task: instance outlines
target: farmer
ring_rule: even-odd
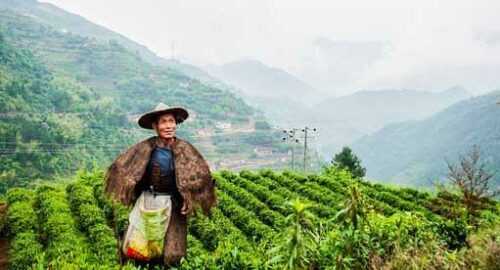
[[[187,245],[187,219],[195,212],[195,206],[200,206],[205,215],[209,215],[210,209],[216,205],[217,201],[215,193],[215,182],[212,178],[208,164],[194,146],[188,142],[175,136],[176,126],[188,118],[188,112],[182,107],[169,107],[161,102],[154,110],[141,116],[138,121],[139,126],[146,129],[154,129],[157,135],[137,143],[118,156],[108,169],[105,178],[105,191],[108,196],[125,205],[133,205],[141,192],[151,188],[155,191],[170,194],[172,199],[172,212],[165,239],[163,254],[163,264],[168,266],[177,265],[186,254]]]

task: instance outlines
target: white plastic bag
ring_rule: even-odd
[[[155,194],[148,191],[144,191],[137,200],[132,211],[129,216],[129,225],[125,237],[123,245],[123,251],[126,256],[133,259],[145,261],[149,261],[153,258],[161,257],[163,254],[164,240],[170,219],[172,208],[171,195]]]

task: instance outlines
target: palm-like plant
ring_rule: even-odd
[[[314,216],[308,209],[310,205],[299,200],[298,198],[294,200],[290,201],[285,204],[292,209],[292,213],[285,219],[288,226],[278,237],[277,245],[269,251],[272,259],[268,262],[272,265],[277,265],[279,268],[289,270],[308,269],[312,263],[311,259],[311,255],[316,249],[316,243],[313,238],[313,222]]]
[[[348,226],[352,226],[353,229],[356,230],[359,228],[359,223],[366,221],[366,211],[365,202],[363,196],[358,187],[357,184],[352,184],[349,189],[350,189],[349,194],[349,198],[345,201],[343,209],[339,211],[332,221],[336,221]]]
[[[329,221],[331,222],[340,225],[329,234],[330,239],[325,242],[326,244],[327,255],[332,257],[335,262],[336,269],[366,269],[369,250],[369,239],[364,230],[364,225],[367,220],[367,216],[365,204],[363,196],[355,182],[349,188],[349,196],[344,204],[344,208],[338,212],[336,216]]]

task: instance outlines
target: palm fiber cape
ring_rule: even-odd
[[[169,265],[178,263],[186,254],[187,234],[187,217],[193,215],[198,205],[206,216],[210,214],[210,209],[218,203],[215,192],[215,181],[212,177],[208,164],[195,147],[185,140],[177,137],[171,147],[174,157],[175,175],[177,187],[182,198],[182,207],[173,205],[172,214],[165,238],[164,263]],[[112,199],[126,205],[132,205],[140,195],[139,184],[143,178],[153,150],[160,142],[159,136],[153,136],[134,145],[119,155],[109,167],[105,176],[105,193]]]

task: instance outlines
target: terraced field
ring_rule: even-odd
[[[218,205],[209,217],[199,214],[190,219],[187,256],[180,269],[234,269],[251,268],[258,264],[265,270],[268,257],[265,251],[272,247],[278,236],[289,224],[287,217],[293,214],[293,209],[286,207],[287,202],[297,199],[310,205],[309,209],[316,222],[329,222],[342,210],[344,202],[349,199],[349,187],[356,182],[364,196],[368,209],[387,217],[403,212],[411,212],[435,224],[437,232],[451,222],[447,217],[435,213],[434,198],[429,194],[410,189],[396,189],[351,179],[348,173],[341,171],[329,174],[304,175],[288,171],[280,172],[261,170],[236,173],[228,171],[215,172],[213,176],[217,184]],[[109,202],[103,193],[103,172],[79,173],[76,181],[70,184],[41,185],[34,190],[15,188],[7,193],[7,231],[10,244],[9,257],[10,269],[140,269],[132,262],[123,260],[120,255],[120,239],[127,227],[129,208]]]

